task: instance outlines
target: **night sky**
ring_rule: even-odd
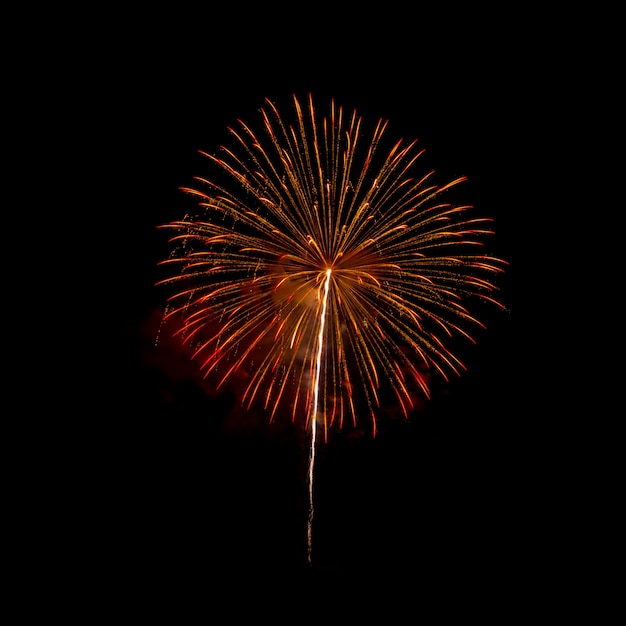
[[[89,190],[84,210],[97,212],[89,222],[98,285],[91,310],[95,320],[76,370],[93,371],[83,401],[78,459],[68,470],[78,487],[80,549],[76,568],[109,573],[98,583],[116,597],[139,598],[176,591],[195,597],[222,587],[239,589],[243,600],[255,590],[272,588],[278,603],[286,580],[297,585],[303,599],[309,593],[342,595],[349,584],[354,603],[364,607],[372,593],[382,602],[402,587],[406,604],[417,602],[420,594],[466,591],[479,604],[489,596],[515,601],[541,593],[558,556],[550,550],[559,535],[552,520],[557,479],[537,404],[530,321],[534,313],[522,299],[528,253],[519,234],[532,232],[529,183],[533,169],[530,159],[539,134],[535,113],[540,97],[534,68],[520,41],[507,32],[465,31],[462,22],[419,23],[386,14],[357,27],[348,19],[328,19],[306,25],[306,13],[288,28],[261,14],[244,19],[235,12],[202,25],[192,13],[172,23],[162,15],[158,28],[137,24],[114,28],[110,38],[91,44],[103,50],[84,79],[83,102],[92,105],[84,147]],[[374,440],[366,430],[343,434],[317,449],[312,568],[306,564],[307,449],[297,428],[285,423],[269,425],[260,416],[239,411],[230,394],[207,394],[198,383],[192,366],[164,340],[158,347],[155,341],[166,293],[154,285],[161,276],[157,264],[167,253],[166,237],[156,226],[182,217],[188,202],[179,188],[205,172],[198,150],[216,150],[238,118],[257,125],[265,96],[289,109],[292,93],[304,100],[311,92],[320,111],[333,98],[348,111],[356,108],[365,121],[390,120],[387,136],[418,140],[426,151],[424,167],[434,167],[440,183],[467,174],[461,196],[495,221],[491,249],[511,263],[498,294],[508,310],[490,312],[476,345],[464,355],[468,370],[460,379],[436,387],[431,401],[408,421],[384,420]]]

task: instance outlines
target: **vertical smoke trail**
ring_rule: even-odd
[[[319,395],[319,383],[324,331],[331,270],[327,268],[322,307],[322,312],[320,322],[320,328],[318,336],[318,347],[316,363],[314,386],[314,396],[311,420],[311,444],[308,475],[309,499],[308,534],[307,532],[308,544],[307,558],[309,565],[312,563],[312,526],[314,514],[313,491],[313,480],[314,470],[317,414]]]

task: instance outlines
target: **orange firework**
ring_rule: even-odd
[[[465,179],[461,177],[440,187],[432,182],[433,171],[416,175],[416,163],[423,151],[401,140],[383,149],[386,122],[381,120],[368,136],[356,111],[348,115],[332,101],[326,116],[318,116],[311,95],[304,106],[294,97],[294,119],[289,124],[268,99],[261,113],[263,124],[258,132],[241,121],[230,132],[233,142],[218,155],[204,153],[215,173],[211,178],[197,177],[195,187],[183,189],[197,199],[198,214],[162,226],[173,231],[171,256],[161,263],[171,272],[161,283],[174,288],[164,317],[183,320],[178,331],[205,376],[214,376],[218,387],[239,373],[245,381],[242,396],[246,408],[257,402],[267,411],[270,420],[287,411],[293,420],[326,428],[369,422],[374,435],[382,407],[392,402],[408,418],[418,397],[429,397],[430,375],[460,375],[465,367],[453,351],[457,336],[472,341],[473,330],[483,326],[473,308],[483,302],[501,307],[495,296],[494,278],[505,269],[506,261],[485,252],[483,240],[492,232],[489,219],[474,215],[473,207],[444,202],[440,197]]]

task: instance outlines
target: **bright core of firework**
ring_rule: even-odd
[[[162,226],[173,231],[171,256],[161,263],[171,269],[169,276],[159,283],[174,287],[164,316],[182,319],[178,332],[191,347],[203,373],[221,385],[238,370],[248,374],[242,399],[247,407],[258,401],[273,419],[286,408],[293,418],[339,428],[348,420],[355,425],[365,415],[375,435],[380,406],[392,397],[407,417],[413,408],[415,395],[429,396],[428,376],[434,371],[446,380],[450,374],[459,375],[465,367],[452,351],[452,340],[459,336],[472,340],[471,329],[483,326],[471,308],[479,300],[502,307],[494,297],[493,277],[503,271],[507,262],[484,252],[483,238],[492,233],[489,219],[473,216],[473,206],[445,203],[440,196],[465,179],[459,178],[439,187],[430,181],[434,172],[416,175],[415,165],[422,152],[402,140],[384,149],[382,143],[387,123],[381,120],[368,136],[356,111],[348,115],[332,101],[326,116],[319,116],[310,95],[304,107],[294,96],[294,120],[289,124],[268,99],[261,113],[263,125],[257,132],[242,121],[230,131],[233,147],[223,147],[219,155],[204,153],[216,173],[210,178],[196,177],[195,187],[183,189],[197,198],[198,214]]]

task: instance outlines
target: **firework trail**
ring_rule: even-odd
[[[258,133],[242,121],[229,130],[234,144],[216,155],[202,152],[216,171],[211,178],[197,177],[195,186],[183,189],[197,199],[198,215],[161,226],[172,231],[172,254],[162,264],[171,269],[169,276],[158,283],[173,287],[164,318],[182,319],[177,333],[192,349],[203,375],[214,377],[218,388],[238,371],[248,377],[242,395],[244,406],[262,405],[270,421],[287,412],[310,431],[309,486],[309,562],[313,511],[313,469],[318,425],[327,437],[329,429],[367,422],[375,437],[381,406],[391,398],[408,419],[418,397],[429,398],[429,377],[433,373],[447,380],[465,369],[451,349],[459,336],[473,342],[472,329],[485,327],[470,307],[487,303],[500,307],[493,278],[505,270],[506,262],[484,252],[483,238],[491,233],[491,220],[473,215],[473,207],[442,202],[440,196],[466,179],[460,177],[440,187],[432,182],[433,171],[415,176],[415,163],[424,151],[401,139],[387,149],[381,146],[387,122],[379,121],[368,140],[356,111],[348,115],[331,100],[328,116],[319,117],[310,95],[304,108],[294,95],[294,123],[287,123],[270,100],[261,111],[262,131]]]

